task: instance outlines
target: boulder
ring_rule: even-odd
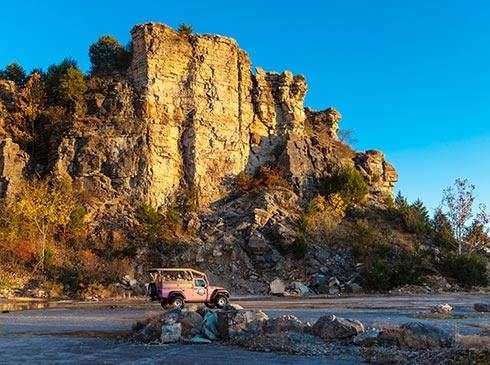
[[[428,325],[418,322],[410,322],[412,323],[407,323],[400,326],[397,336],[398,344],[401,348],[406,348],[414,350],[437,350],[443,348],[451,347],[451,338],[443,331],[437,327]]]
[[[268,319],[268,316],[263,312],[259,310],[254,310],[252,311],[227,311],[229,312],[221,311],[217,312],[218,316],[218,328],[220,337],[227,339],[245,339],[254,338],[262,335],[264,322]]]
[[[162,330],[161,337],[160,339],[162,343],[173,343],[177,342],[181,339],[182,327],[180,323],[176,323],[174,324],[168,324],[162,325],[161,330]]]
[[[475,303],[474,305],[474,309],[479,312],[490,312],[490,304],[488,303]]]
[[[266,320],[263,327],[265,334],[271,334],[275,333],[280,334],[284,334],[290,332],[304,332],[306,325],[301,322],[297,317],[289,315],[283,315],[283,316],[271,318]]]
[[[378,331],[373,329],[374,330],[371,330],[359,333],[354,339],[353,342],[356,346],[363,347],[367,347],[378,346],[380,342],[380,337]]]
[[[432,313],[446,314],[452,311],[453,308],[448,304],[446,303],[444,304],[439,304],[433,307],[431,310]]]
[[[284,295],[285,290],[286,286],[282,280],[278,278],[277,278],[271,282],[270,285],[270,294],[273,295]]]
[[[163,324],[169,325],[177,323],[182,312],[181,308],[172,308],[164,313],[161,320]]]
[[[218,315],[216,311],[214,311],[207,309],[205,313],[202,328],[202,336],[212,341],[216,340],[217,339],[219,335],[218,322]]]
[[[201,333],[202,331],[204,318],[201,315],[194,311],[182,311],[182,312],[178,319],[178,323],[180,323],[182,327],[182,331],[181,336],[184,338],[191,338]]]
[[[292,286],[293,291],[294,291],[303,295],[306,295],[310,293],[310,289],[307,286],[300,282],[293,282],[291,286]]]
[[[249,253],[255,255],[260,255],[265,253],[269,251],[270,247],[267,240],[263,237],[263,235],[256,231],[253,231],[248,241],[246,248]]]
[[[312,276],[310,282],[312,286],[317,287],[322,286],[326,286],[328,283],[327,277],[324,275],[317,274]]]
[[[334,315],[320,317],[315,323],[312,328],[312,333],[324,339],[331,340],[343,339],[353,337],[364,331],[364,325],[360,322],[356,320],[345,319],[343,318],[338,318]]]

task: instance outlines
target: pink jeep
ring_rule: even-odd
[[[217,307],[222,308],[229,302],[229,293],[225,288],[209,285],[206,274],[190,268],[153,268],[148,270],[151,280],[148,288],[148,292],[152,301],[159,301],[164,309],[169,306],[179,307],[183,307],[185,302],[194,303],[202,303],[211,308]]]

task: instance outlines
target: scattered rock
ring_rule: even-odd
[[[172,308],[164,313],[162,317],[162,323],[167,325],[176,324],[178,320],[181,315],[182,311],[181,308]]]
[[[453,308],[448,304],[446,303],[444,304],[439,304],[435,306],[431,309],[431,312],[434,313],[446,314],[452,311]]]
[[[358,293],[362,291],[362,287],[358,284],[354,282],[350,283],[348,283],[347,286],[348,290],[352,293]]]
[[[283,315],[283,316],[271,318],[266,320],[263,327],[266,334],[276,333],[299,332],[304,332],[306,325],[301,322],[297,317],[289,315]]]
[[[317,274],[319,275],[313,275],[311,278],[310,282],[313,287],[315,287],[324,286],[328,284],[328,281],[326,276]]]
[[[428,325],[418,322],[413,322],[407,323],[399,327],[397,335],[398,345],[402,348],[406,348],[416,350],[435,350],[443,348],[450,347],[452,341],[446,333],[437,327]]]
[[[285,290],[286,286],[282,280],[278,278],[277,278],[271,282],[270,285],[270,294],[273,295],[284,295]]]
[[[345,319],[343,318],[338,318],[334,315],[320,317],[315,323],[312,328],[312,333],[324,339],[332,340],[337,339],[343,339],[353,337],[364,331],[364,325],[360,322],[356,320]]]
[[[380,342],[379,332],[376,330],[372,329],[372,330],[361,332],[354,338],[353,342],[356,346],[363,347],[367,347],[378,346]]]
[[[301,294],[304,295],[310,294],[310,290],[307,286],[300,282],[293,282],[291,285],[293,291]]]
[[[474,309],[479,312],[490,312],[490,304],[488,303],[475,303],[474,305]]]

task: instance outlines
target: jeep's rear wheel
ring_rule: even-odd
[[[179,308],[183,308],[185,303],[184,298],[180,296],[175,296],[170,299],[169,303],[171,307]]]
[[[228,298],[224,295],[218,294],[215,298],[214,302],[217,308],[222,308],[228,304]]]

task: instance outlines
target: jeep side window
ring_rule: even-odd
[[[198,279],[196,280],[195,281],[195,286],[198,287],[205,287],[205,281],[202,279]]]

